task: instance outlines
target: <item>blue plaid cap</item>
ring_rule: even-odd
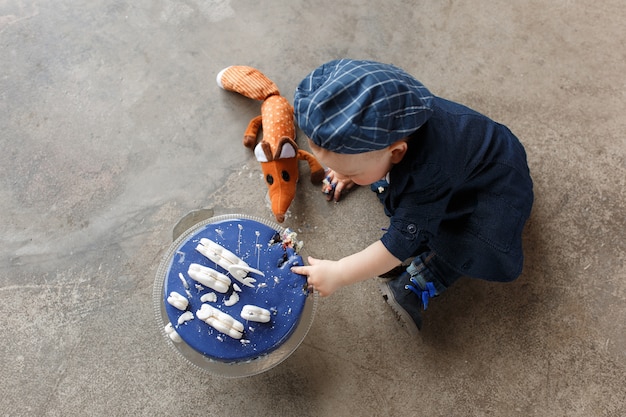
[[[343,154],[354,154],[382,149],[401,139],[410,135],[426,122],[432,113],[431,106],[432,95],[424,85],[403,70],[392,65],[369,61],[343,59],[329,62],[319,67],[302,80],[295,92],[294,107],[297,122],[302,131],[317,145],[332,152]]]

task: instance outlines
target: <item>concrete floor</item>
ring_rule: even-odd
[[[0,414],[9,416],[142,415],[289,416],[626,416],[626,274],[625,270],[626,90],[626,12],[621,1],[562,0],[430,1],[251,1],[205,0],[70,1],[0,0],[0,200],[2,248],[0,254],[1,375]],[[260,104],[217,89],[214,79],[218,70],[233,64],[255,65],[273,79],[291,101],[297,82],[322,62],[341,57],[364,58],[393,63],[410,71],[438,95],[464,103],[508,125],[526,145],[537,198],[525,235],[526,261],[523,275],[511,285],[464,280],[431,304],[423,331],[417,339],[408,338],[378,293],[376,279],[343,290],[321,301],[311,331],[299,349],[281,365],[259,376],[242,379],[223,379],[198,371],[167,347],[153,314],[152,288],[158,264],[172,240],[172,228],[188,211],[209,206],[218,214],[241,212],[270,218],[258,164],[240,141],[246,122],[258,112]],[[371,191],[361,188],[337,204],[324,202],[317,188],[303,179],[286,225],[299,230],[309,255],[336,258],[356,251],[378,238],[387,221]]]

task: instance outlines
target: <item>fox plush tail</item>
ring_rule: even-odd
[[[264,144],[270,146],[272,155],[278,150],[280,141],[285,137],[295,141],[296,134],[294,121],[293,108],[286,98],[280,95],[278,88],[275,83],[258,70],[248,66],[230,66],[220,72],[217,77],[217,82],[220,87],[226,90],[238,93],[246,97],[263,102],[261,109],[261,115],[251,120],[244,134],[243,145],[253,150],[256,145],[261,127],[264,132]]]
[[[262,101],[273,95],[280,95],[277,85],[258,70],[252,67],[244,66],[232,66],[224,69],[217,74],[217,82],[220,87],[226,90],[236,92],[249,98]]]

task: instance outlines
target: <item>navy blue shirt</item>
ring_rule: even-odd
[[[402,161],[393,167],[389,175],[389,188],[382,197],[386,212],[390,219],[390,226],[380,241],[398,259],[403,260],[416,255],[426,245],[461,275],[495,281],[511,281],[521,274],[523,262],[521,235],[524,225],[530,214],[533,201],[532,183],[523,146],[508,128],[462,105],[435,97],[432,103],[433,113],[426,123],[409,138],[407,152]]]

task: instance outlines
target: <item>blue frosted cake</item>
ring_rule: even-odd
[[[247,219],[230,219],[208,224],[183,240],[177,248],[166,273],[163,289],[163,301],[169,322],[164,330],[175,343],[185,343],[206,357],[217,361],[229,363],[249,361],[274,351],[288,339],[298,324],[307,298],[306,277],[291,272],[291,266],[304,264],[298,252],[299,244],[289,230],[280,232],[262,223]]]

